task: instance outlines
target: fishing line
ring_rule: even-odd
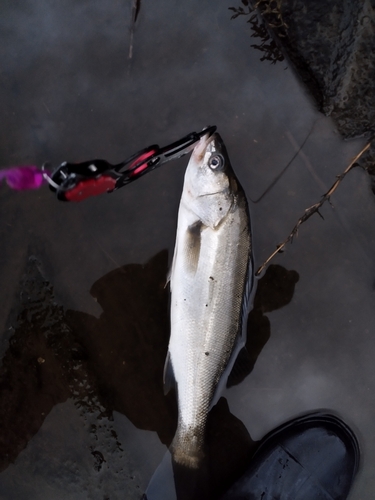
[[[288,163],[283,169],[275,178],[262,194],[260,197],[255,200],[254,200],[250,198],[250,201],[255,204],[256,204],[262,200],[271,190],[277,183],[287,170],[301,151],[304,146],[309,138],[318,120],[318,118],[313,124],[308,134],[304,140],[299,148]]]

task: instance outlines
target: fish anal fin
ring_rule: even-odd
[[[170,352],[168,350],[167,356],[165,361],[163,377],[164,387],[164,395],[168,394],[171,389],[176,387],[176,382],[170,356]]]
[[[254,367],[254,362],[247,349],[245,345],[239,352],[232,369],[228,377],[227,383],[227,387],[231,387],[238,384],[244,380],[246,376],[250,374]]]

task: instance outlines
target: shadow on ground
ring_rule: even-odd
[[[42,425],[45,418],[54,406],[71,398],[84,415],[92,414],[93,418],[106,417],[110,420],[113,410],[122,413],[139,429],[155,431],[162,442],[168,446],[174,435],[177,419],[175,394],[163,395],[163,370],[169,335],[168,289],[164,286],[168,263],[167,251],[163,250],[144,265],[136,264],[125,265],[100,278],[92,287],[90,293],[97,300],[103,311],[99,318],[78,311],[66,310],[54,300],[52,285],[44,278],[39,262],[34,258],[30,258],[20,288],[19,298],[12,315],[19,311],[0,370],[0,396],[2,403],[0,407],[0,471],[15,460]],[[207,442],[210,459],[210,471],[215,492],[220,493],[242,472],[249,460],[255,445],[244,425],[231,413],[225,399],[221,398],[210,414],[207,429]],[[253,309],[249,316],[247,349],[250,357],[246,370],[231,378],[231,385],[238,383],[252,371],[258,356],[270,336],[270,322],[264,314],[290,303],[299,274],[294,271],[288,271],[277,265],[272,265],[259,281]],[[119,446],[117,435],[113,430],[111,439]],[[98,467],[96,458],[103,452],[97,448],[94,467]]]

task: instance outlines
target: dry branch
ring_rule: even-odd
[[[299,227],[315,213],[317,213],[322,217],[319,210],[326,201],[330,202],[330,198],[342,181],[347,174],[355,167],[357,162],[362,155],[369,149],[371,145],[371,140],[355,157],[348,166],[343,173],[337,176],[336,180],[330,188],[322,197],[320,201],[306,209],[304,215],[298,219],[296,224],[289,235],[284,242],[277,246],[276,250],[273,252],[259,268],[256,273],[256,276],[259,276],[260,274],[277,253],[281,252],[288,242],[292,241],[295,235],[297,235]]]

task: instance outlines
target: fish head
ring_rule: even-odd
[[[184,205],[198,217],[204,225],[215,228],[228,213],[233,204],[237,185],[225,146],[219,134],[215,133],[212,135],[207,134],[201,138],[199,142],[194,149],[185,174],[184,189],[182,199]]]
[[[219,135],[215,133],[216,134],[203,136],[194,149],[188,167],[188,171],[190,175],[191,186],[196,196],[209,195],[229,189],[228,167],[230,164],[229,159],[223,142]]]

